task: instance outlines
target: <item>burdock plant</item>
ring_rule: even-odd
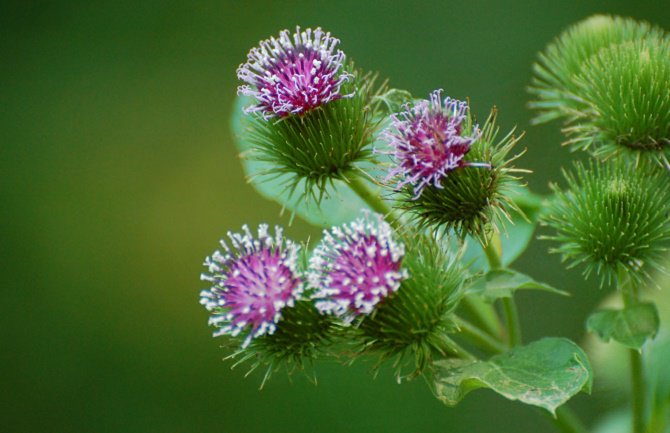
[[[655,304],[641,301],[641,292],[655,286],[655,273],[664,271],[670,235],[670,182],[666,152],[670,143],[670,50],[664,30],[627,18],[594,16],[570,28],[547,47],[536,64],[531,89],[539,122],[563,117],[567,142],[593,159],[564,170],[565,185],[552,185],[553,194],[543,198],[528,191],[521,176],[526,170],[513,166],[522,152],[514,149],[524,134],[498,131],[495,108],[482,123],[473,117],[470,104],[433,91],[427,99],[416,99],[407,91],[374,86],[376,74],[358,70],[339,48],[340,41],[320,28],[287,30],[258,44],[238,70],[241,109],[232,119],[247,171],[258,176],[253,184],[294,213],[324,228],[320,241],[302,244],[285,238],[279,226],[272,233],[267,225],[230,234],[205,261],[207,286],[199,298],[209,313],[209,323],[232,351],[228,358],[265,369],[263,384],[275,370],[304,371],[326,358],[350,363],[375,358],[375,375],[386,362],[392,363],[397,380],[423,377],[434,396],[449,406],[457,405],[471,390],[487,387],[505,398],[546,409],[562,432],[581,433],[588,431],[564,403],[581,391],[590,392],[593,376],[588,357],[577,344],[565,338],[547,337],[528,343],[523,341],[515,299],[517,290],[540,290],[554,294],[565,293],[510,267],[531,241],[539,220],[548,227],[552,251],[560,254],[569,267],[581,267],[586,277],[596,275],[602,287],[615,287],[623,300],[624,308],[595,311],[587,320],[587,329],[607,341],[614,340],[630,349],[632,386],[630,418],[634,433],[661,433],[670,428],[670,403],[647,404],[649,389],[643,366],[644,349],[660,330]],[[263,171],[255,171],[249,161],[262,163]]]

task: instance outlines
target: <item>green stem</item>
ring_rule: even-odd
[[[564,405],[557,409],[555,417],[545,411],[543,411],[560,431],[564,433],[588,433],[588,431],[579,418],[574,413],[571,409]]]
[[[461,302],[465,309],[469,312],[476,324],[482,328],[489,334],[494,337],[499,338],[503,335],[502,324],[498,315],[492,305],[484,301],[479,297],[470,295],[466,295]]]
[[[473,361],[477,359],[474,355],[450,338],[445,336],[442,340],[444,344],[445,354],[449,354],[450,353],[455,356],[464,360]]]
[[[646,396],[642,355],[640,351],[633,349],[629,349],[630,368],[632,391],[632,407],[633,429],[633,433],[647,433],[645,416],[646,412]],[[625,270],[620,269],[618,273],[618,283],[623,299],[625,307],[630,307],[636,305],[639,301],[637,288],[630,280]]]
[[[513,298],[514,297],[502,298],[503,309],[505,320],[507,324],[509,343],[511,347],[519,346],[522,342],[520,325],[518,317],[518,312],[516,304]]]
[[[494,354],[501,353],[507,350],[506,346],[476,326],[465,320],[457,316],[454,316],[454,320],[456,324],[462,332],[464,337],[484,349]]]
[[[489,242],[485,245],[482,244],[482,247],[488,260],[489,266],[492,270],[499,269],[503,268],[503,266],[500,255],[494,245],[495,240],[496,242],[495,236],[494,239],[489,240]]]
[[[386,220],[395,228],[397,229],[401,227],[399,222],[393,213],[392,209],[382,200],[378,192],[371,190],[368,185],[361,176],[353,173],[351,175],[347,176],[346,181],[349,187],[371,208],[375,211],[385,216]]]
[[[508,333],[510,346],[514,347],[521,344],[521,331],[516,304],[513,297],[512,297],[502,299],[503,311]],[[503,268],[501,257],[495,247],[495,242],[499,240],[496,236],[487,243],[488,244],[482,246],[488,261],[489,265],[492,270]]]

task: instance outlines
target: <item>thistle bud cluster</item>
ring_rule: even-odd
[[[670,146],[670,36],[663,29],[627,18],[597,15],[572,26],[547,47],[534,68],[535,76],[530,91],[539,98],[530,105],[539,111],[538,122],[559,118],[565,119],[566,143],[574,149],[587,150],[595,159],[585,165],[577,164],[572,172],[565,172],[567,187],[564,191],[554,185],[555,198],[544,222],[556,230],[556,234],[546,237],[561,244],[552,250],[560,254],[572,267],[583,263],[586,276],[596,273],[601,277],[601,284],[618,282],[624,275],[638,286],[652,278],[652,270],[663,270],[663,260],[669,237],[668,178],[668,154]]]

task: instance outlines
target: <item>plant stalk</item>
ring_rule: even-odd
[[[522,340],[521,335],[521,331],[516,304],[513,297],[512,297],[502,299],[504,317],[507,327],[509,343],[511,347],[520,345]],[[498,234],[486,244],[482,246],[488,261],[491,270],[502,269],[503,267],[500,253],[496,250],[495,243],[499,243]]]
[[[397,229],[401,228],[400,222],[393,213],[392,209],[381,199],[379,193],[371,190],[369,186],[361,176],[353,173],[344,180],[350,188],[371,208],[376,212],[381,213],[393,228]]]
[[[633,430],[634,433],[647,433],[646,424],[646,396],[642,356],[641,351],[633,349],[629,349],[631,384],[631,391]],[[637,288],[629,278],[625,270],[619,269],[617,282],[623,298],[624,306],[629,307],[636,305],[639,301],[638,292]]]
[[[477,345],[483,349],[488,351],[493,354],[501,353],[506,351],[507,347],[502,343],[471,323],[457,316],[454,316],[454,320],[456,324],[462,332],[465,338]]]
[[[491,304],[487,303],[477,296],[469,295],[465,295],[461,302],[463,306],[471,315],[476,324],[493,337],[499,339],[502,337],[503,333],[502,324],[496,311]]]

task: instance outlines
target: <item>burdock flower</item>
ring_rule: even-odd
[[[390,171],[389,178],[398,177],[397,189],[408,185],[412,185],[415,198],[419,197],[428,184],[442,189],[442,180],[452,171],[465,166],[490,166],[486,164],[466,162],[463,157],[470,151],[471,145],[480,137],[480,132],[477,126],[466,129],[464,124],[468,116],[468,106],[466,102],[447,97],[442,101],[441,89],[430,93],[430,100],[421,100],[412,107],[403,112],[392,115],[392,122],[389,129],[384,132],[384,137],[393,149],[392,154],[398,165]]]
[[[212,287],[201,292],[200,303],[213,313],[209,321],[210,325],[219,327],[214,336],[226,334],[232,336],[247,335],[241,347],[247,347],[254,338],[275,333],[278,323],[282,318],[282,308],[293,306],[303,290],[303,282],[297,271],[297,263],[299,246],[283,238],[283,230],[276,226],[274,237],[269,234],[267,225],[260,225],[258,229],[258,239],[254,237],[247,226],[243,226],[243,233],[228,233],[231,246],[222,240],[223,251],[217,251],[205,261],[204,265],[208,267],[208,273],[204,273],[201,278],[212,283]]]
[[[265,118],[280,117],[306,112],[334,100],[353,95],[341,95],[340,86],[352,76],[344,70],[345,54],[337,48],[340,41],[324,31],[319,27],[314,30],[309,28],[303,31],[297,26],[295,32],[292,36],[288,30],[281,31],[278,38],[272,38],[260,42],[259,47],[252,48],[248,55],[248,61],[240,66],[237,71],[238,78],[247,84],[238,87],[238,93],[254,97],[258,103],[247,108],[247,112],[261,112]]]
[[[385,84],[375,87],[376,75],[355,70],[353,63],[345,60],[345,54],[338,49],[339,40],[319,28],[302,31],[299,26],[292,36],[286,29],[276,38],[270,38],[251,50],[247,62],[238,67],[238,78],[244,82],[238,89],[240,106],[247,106],[245,115],[234,115],[233,122],[241,133],[238,137],[239,148],[244,149],[244,157],[259,162],[263,168],[251,174],[285,185],[287,190],[318,201],[326,195],[334,180],[348,180],[361,163],[373,161],[370,147],[382,117],[378,114],[381,104],[375,97],[384,92]]]
[[[420,101],[411,106],[407,106],[405,111],[391,116],[392,123],[384,133],[385,140],[392,149],[378,153],[389,153],[392,166],[386,181],[394,182],[399,197],[399,206],[416,216],[420,225],[441,227],[452,230],[461,237],[471,235],[486,243],[492,230],[497,230],[497,225],[503,216],[509,218],[506,208],[516,208],[507,195],[507,189],[517,179],[509,174],[517,170],[509,166],[518,155],[507,159],[507,155],[519,139],[512,131],[501,139],[497,139],[499,129],[496,125],[496,109],[492,110],[482,129],[474,123],[467,103],[449,98],[441,99],[441,89],[430,93],[430,99]]]
[[[316,300],[316,307],[323,313],[334,314],[349,322],[357,316],[370,314],[378,304],[398,289],[402,280],[408,278],[408,273],[401,265],[405,250],[403,244],[395,241],[390,225],[384,221],[380,214],[370,214],[366,212],[363,216],[350,223],[335,227],[328,231],[324,231],[324,238],[315,251],[310,262],[309,281],[316,290],[313,296]]]

